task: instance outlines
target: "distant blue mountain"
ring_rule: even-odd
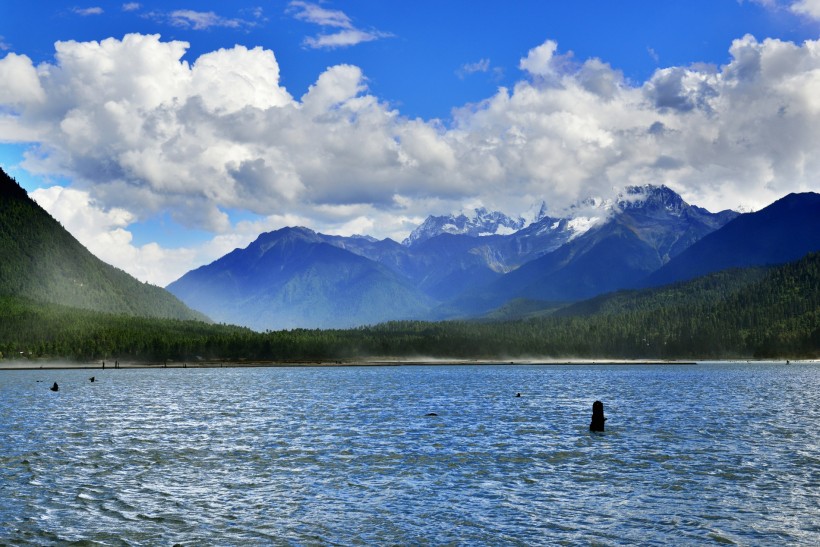
[[[305,228],[285,228],[261,235],[245,249],[238,249],[210,264],[189,272],[166,288],[196,310],[208,310],[215,321],[247,326],[256,330],[306,328],[343,328],[395,319],[424,318],[434,301],[386,267],[367,258],[326,242],[323,236]]]
[[[473,233],[452,233],[445,231],[438,233],[431,230],[402,245],[388,239],[381,241],[362,236],[348,237],[318,235],[323,241],[376,261],[392,270],[429,296],[439,301],[446,301],[469,289],[487,284],[533,259],[558,248],[569,240],[578,231],[568,220],[541,216],[540,220],[512,234],[506,235],[477,235]],[[442,222],[445,217],[429,217],[424,225],[430,226]],[[484,216],[491,219],[499,218],[485,212]]]
[[[168,286],[169,290],[190,306],[219,321],[244,325],[258,330],[303,327],[346,327],[396,319],[432,319],[480,316],[514,299],[526,307],[526,301],[573,301],[621,288],[633,287],[697,241],[738,216],[730,210],[715,214],[684,202],[674,191],[662,186],[630,187],[616,203],[588,202],[564,219],[538,215],[539,220],[508,234],[510,217],[481,210],[472,218],[430,217],[405,244],[363,236],[346,237],[323,235],[304,228],[287,228],[264,234],[245,249],[237,249],[213,263],[193,271]]]
[[[695,242],[658,270],[650,274],[642,286],[656,286],[689,279],[728,268],[780,264],[797,260],[810,252],[820,250],[820,194],[814,193],[790,194],[759,211],[739,216],[718,230]]]

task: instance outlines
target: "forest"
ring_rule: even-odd
[[[12,295],[35,301],[66,305],[76,308],[136,316],[207,320],[204,315],[189,309],[180,301],[161,288],[136,280],[125,272],[101,261],[83,246],[61,225],[38,205],[15,181],[0,168],[0,295]]]
[[[555,310],[541,316],[518,320],[448,321],[441,322],[397,321],[345,330],[296,330],[256,332],[249,329],[194,320],[149,318],[79,309],[13,296],[0,296],[0,359],[132,360],[149,362],[213,360],[236,361],[280,361],[353,360],[364,357],[483,359],[546,358],[700,359],[793,358],[820,358],[820,253],[813,253],[796,262],[774,267],[727,270],[690,281],[653,289],[612,293]]]

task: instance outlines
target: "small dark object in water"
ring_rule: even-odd
[[[431,413],[427,413],[425,416],[431,417],[435,417],[439,415],[438,414],[433,412],[429,412]]]
[[[55,382],[51,388],[50,389],[50,390],[55,392],[59,390],[59,387],[57,383]]]
[[[90,382],[93,382],[91,383],[95,382],[95,377],[93,376],[89,378]]]
[[[516,397],[521,397],[521,393],[519,392],[517,392],[515,396]]]
[[[600,432],[604,432],[604,422],[608,419],[604,417],[604,409],[602,401],[594,401],[592,408],[592,417],[591,422],[589,427],[591,431]]]

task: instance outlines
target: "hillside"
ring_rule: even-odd
[[[250,330],[228,325],[221,325],[194,320],[184,320],[116,314],[88,310],[35,301],[21,297],[0,295],[0,359],[55,358],[84,361],[113,359],[131,359],[140,361],[193,360],[202,355],[213,354],[212,349],[217,349],[220,356],[241,355],[248,336],[253,334]],[[223,353],[232,351],[239,353]]]
[[[727,223],[723,228],[703,237],[648,277],[645,286],[656,286],[693,278],[724,269],[757,265],[780,264],[796,260],[810,252],[820,250],[820,194],[809,192],[798,194],[790,194],[757,212],[744,214]]]
[[[10,295],[77,308],[135,316],[166,318],[208,320],[205,316],[190,309],[166,291],[158,287],[138,281],[126,273],[99,260],[35,202],[27,194],[16,182],[0,169],[0,295]]]
[[[377,326],[366,334],[372,338],[382,337],[383,353],[399,355],[417,354],[468,358],[566,358],[693,359],[820,358],[820,253],[812,253],[798,261],[774,267],[726,270],[693,280],[659,288],[612,293],[572,305],[545,317],[512,321],[459,321],[432,323],[395,323]]]
[[[820,253],[811,253],[797,261],[778,266],[731,269],[717,272],[688,281],[640,291],[627,291],[606,295],[562,309],[555,314],[555,321],[588,319],[597,324],[613,326],[616,332],[625,328],[647,345],[646,354],[659,356],[770,357],[794,355],[820,357]]]

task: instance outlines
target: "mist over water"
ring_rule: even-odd
[[[434,366],[303,368],[0,371],[0,543],[43,545],[77,542],[87,545],[422,544],[685,544],[721,543],[753,545],[820,544],[820,400],[820,364],[703,364],[691,366]],[[588,432],[592,401],[604,401],[608,429],[602,436]],[[60,392],[47,390],[57,380]]]

